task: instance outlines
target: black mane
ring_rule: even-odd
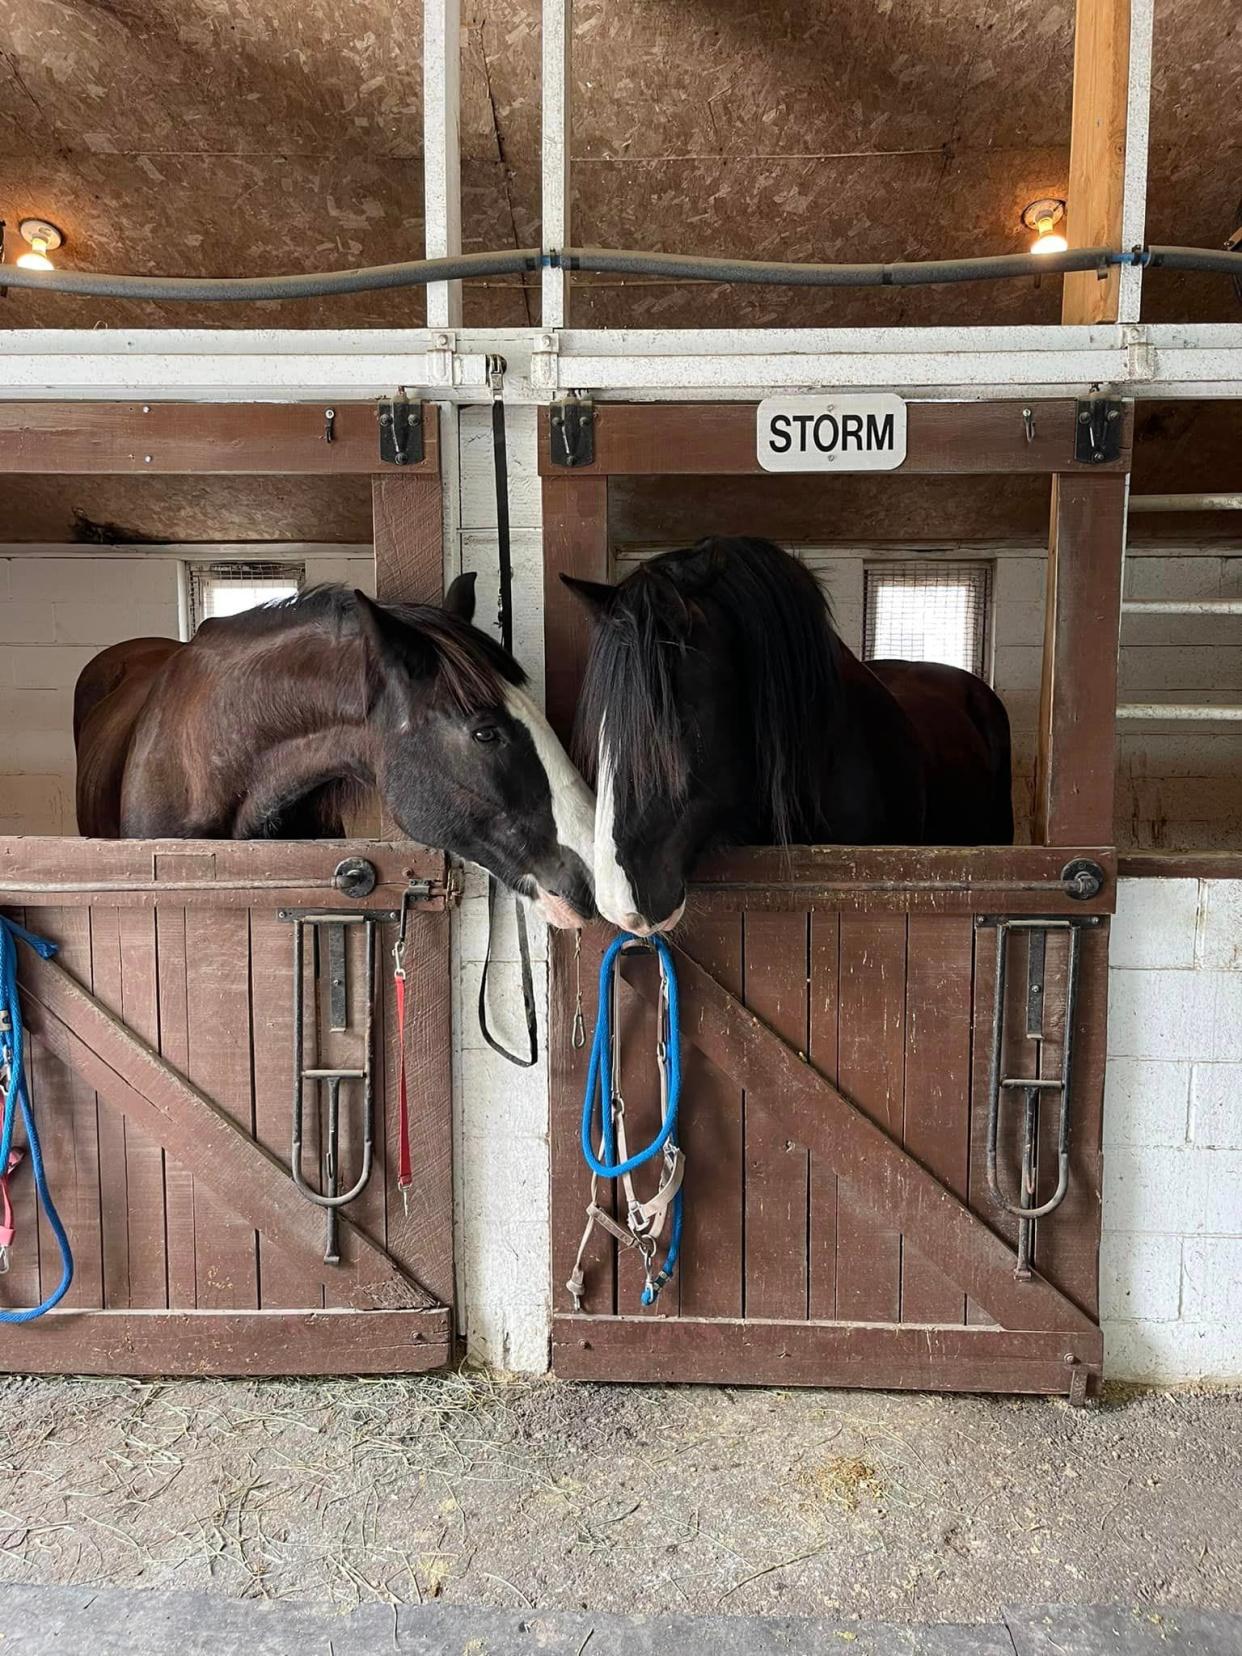
[[[520,687],[526,683],[526,673],[495,639],[437,605],[384,602],[384,608],[435,648],[448,691],[467,713],[502,701],[505,683]],[[268,633],[305,623],[339,635],[356,636],[359,629],[358,604],[352,589],[332,582],[307,587],[290,597],[273,600],[232,616],[214,619],[211,624],[247,635]]]
[[[662,554],[642,566],[618,586],[594,630],[575,734],[578,763],[592,777],[601,725],[606,713],[614,786],[624,810],[639,810],[658,793],[684,800],[689,780],[681,717],[674,698],[675,651],[685,649],[693,607],[707,618],[718,608],[732,626],[735,670],[744,677],[753,717],[755,775],[774,843],[791,845],[818,837],[821,816],[820,785],[836,706],[838,642],[825,596],[812,575],[797,560],[769,541],[747,537],[710,537],[688,548]]]

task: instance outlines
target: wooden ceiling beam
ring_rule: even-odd
[[[398,475],[399,469],[381,459],[376,403],[242,403],[0,402],[0,474],[180,474],[289,475],[318,473]],[[405,467],[403,475],[439,476],[438,427],[434,405],[423,404],[424,458]]]
[[[1126,158],[1130,84],[1131,7],[1141,0],[1077,0],[1076,11],[1070,158],[1065,232],[1070,247],[1121,245],[1125,215]],[[1089,324],[1118,320],[1121,270],[1113,266],[1103,277],[1089,272],[1064,277],[1062,316],[1063,324]]]

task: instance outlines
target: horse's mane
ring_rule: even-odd
[[[495,640],[452,613],[432,604],[384,603],[385,610],[435,650],[446,691],[467,715],[503,701],[504,684],[523,686],[527,677],[513,657]],[[357,636],[359,629],[359,606],[351,588],[327,582],[212,622],[212,627],[242,637],[273,636],[303,623],[339,636]]]
[[[769,541],[748,537],[710,537],[689,548],[664,553],[643,565],[616,588],[593,633],[575,735],[578,762],[589,778],[594,772],[600,730],[606,717],[609,761],[618,802],[623,809],[638,810],[659,792],[683,801],[690,781],[680,714],[674,699],[674,651],[683,648],[693,610],[718,608],[729,619],[737,644],[736,671],[743,676],[753,717],[755,777],[776,844],[794,844],[816,836],[820,810],[819,785],[836,702],[838,642],[826,597],[812,575],[797,560]]]

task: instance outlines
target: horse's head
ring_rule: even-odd
[[[407,836],[478,863],[509,887],[533,899],[551,925],[577,926],[594,914],[591,883],[593,808],[592,796],[542,714],[525,691],[522,670],[500,646],[471,625],[474,608],[473,574],[455,580],[441,609],[412,605],[383,606],[355,593],[366,658],[368,720],[374,739],[376,781],[389,808]]]
[[[689,871],[743,795],[745,779],[739,775],[740,685],[729,669],[728,638],[692,586],[656,567],[644,566],[616,587],[564,578],[593,613],[595,624],[578,719],[579,762],[596,772],[595,876],[597,906],[611,923],[641,935],[672,929],[683,915]]]
[[[596,769],[595,885],[598,910],[615,925],[642,934],[671,929],[683,915],[688,879],[698,857],[713,844],[796,840],[809,816],[813,762],[827,738],[825,712],[832,657],[827,606],[813,578],[790,556],[764,540],[712,539],[649,561],[616,587],[562,577],[591,611],[595,622],[579,711],[578,756],[587,772]]]

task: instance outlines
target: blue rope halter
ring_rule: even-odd
[[[597,1019],[588,1068],[582,1115],[581,1142],[584,1159],[595,1177],[612,1180],[623,1177],[669,1150],[675,1151],[681,1084],[681,1064],[678,984],[671,950],[662,935],[643,940],[624,932],[615,938],[601,961]],[[617,1163],[616,1159],[613,1086],[614,1055],[611,1007],[617,963],[625,947],[637,944],[653,946],[659,958],[667,1004],[667,1091],[664,1115],[660,1130],[651,1143]],[[670,1238],[663,1262],[654,1276],[650,1270],[655,1247],[643,1249],[648,1275],[641,1299],[644,1306],[653,1304],[675,1269],[680,1250],[683,1221],[683,1195],[680,1185],[672,1199]],[[599,1156],[592,1147],[597,1110],[599,1115]]]
[[[19,938],[46,960],[55,955],[58,945],[33,934],[14,921],[0,915],[0,1071],[7,1074],[2,1131],[0,1135],[0,1170],[8,1167],[18,1108],[21,1112],[37,1196],[59,1248],[62,1264],[61,1283],[41,1304],[33,1308],[0,1310],[0,1323],[19,1324],[38,1318],[58,1304],[72,1284],[74,1267],[69,1240],[50,1194],[38,1135],[26,1087],[24,1072],[24,1034],[17,980],[16,942]]]

